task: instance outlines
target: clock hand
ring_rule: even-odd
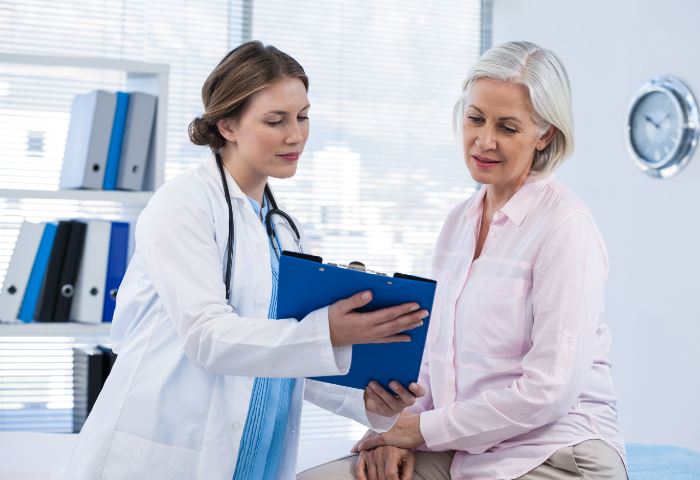
[[[661,128],[660,127],[660,124],[657,124],[650,116],[645,114],[644,116],[645,120],[646,120],[650,123],[657,129]]]

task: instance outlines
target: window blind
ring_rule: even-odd
[[[448,210],[475,190],[452,134],[452,109],[469,66],[479,57],[481,46],[481,1],[470,1],[364,0],[331,2],[312,0],[301,3],[258,0],[252,2],[251,37],[274,45],[296,58],[305,69],[310,81],[310,137],[294,178],[270,182],[280,203],[300,220],[310,241],[306,247],[327,260],[344,263],[360,259],[372,270],[430,276],[431,251]],[[302,440],[359,438],[366,428],[307,404],[303,413]]]
[[[231,44],[228,12],[236,9],[235,3],[228,0],[187,1],[141,0],[67,0],[60,2],[42,0],[0,1],[0,51],[5,53],[109,58],[169,64],[166,178],[171,178],[201,160],[207,153],[190,145],[185,131],[193,115],[201,109],[200,87],[213,65],[225,54]],[[115,71],[0,64],[0,189],[57,190],[72,98],[75,94],[99,88],[115,91],[125,86],[125,73]],[[72,428],[71,410],[73,403],[72,367],[72,347],[94,341],[90,338],[26,336],[0,337],[0,429],[69,432]],[[0,198],[0,285],[4,279],[22,220],[45,221],[67,218],[94,218],[134,220],[140,211],[135,205],[104,201],[49,200],[38,198]]]
[[[305,68],[310,79],[311,134],[295,178],[270,182],[281,205],[300,220],[310,240],[306,247],[330,261],[362,260],[370,269],[430,276],[430,253],[447,211],[474,191],[451,130],[451,111],[466,71],[479,54],[482,42],[482,1],[476,0],[421,2],[414,0],[361,0],[350,2],[246,0],[175,1],[153,0],[69,0],[58,3],[42,0],[0,1],[0,49],[12,53],[94,56],[170,64],[165,180],[190,169],[209,155],[207,149],[190,145],[186,132],[189,121],[201,112],[200,85],[227,50],[252,37],[291,53]],[[58,73],[52,78],[30,67],[10,72],[0,66],[0,188],[57,189],[71,97],[81,83],[113,89],[124,80],[117,75],[76,78]],[[108,202],[97,206],[75,201],[0,200],[0,283],[4,276],[22,218],[43,219],[76,216],[135,217],[139,210]],[[25,412],[56,412],[72,404],[65,384],[41,380],[21,395],[14,391],[9,401],[0,396],[0,429],[50,430],[44,421],[31,422],[17,415],[20,402]],[[69,372],[71,342],[84,340],[31,337],[31,355],[18,354],[19,339],[6,337],[0,350],[0,379],[4,391],[23,383],[9,380],[43,368],[42,354],[63,349],[64,360],[56,363],[64,378]],[[305,406],[301,439],[355,438],[364,428],[311,406]],[[44,389],[64,398],[62,405],[31,394]],[[64,424],[54,418],[50,431],[69,431],[69,415]],[[12,402],[13,421],[1,412]]]

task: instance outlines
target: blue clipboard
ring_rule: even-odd
[[[280,259],[277,310],[277,317],[302,319],[313,311],[365,290],[372,290],[373,300],[359,311],[370,311],[407,302],[418,302],[422,308],[431,312],[437,282],[429,279],[396,273],[393,277],[322,263],[321,257],[284,251]],[[411,336],[411,342],[398,343],[353,345],[351,366],[348,375],[315,377],[314,380],[361,389],[365,389],[371,380],[376,380],[386,388],[391,380],[396,380],[405,385],[417,381],[423,353],[430,316],[427,316],[422,326],[406,332]]]

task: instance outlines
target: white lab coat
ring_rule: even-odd
[[[111,336],[118,359],[80,435],[77,446],[61,478],[73,480],[120,479],[231,480],[250,400],[254,377],[296,377],[345,374],[350,367],[351,347],[333,348],[330,342],[327,307],[312,313],[300,322],[293,319],[267,320],[271,291],[271,270],[268,239],[264,227],[235,181],[226,173],[232,201],[235,230],[235,245],[231,285],[231,301],[227,305],[223,281],[228,233],[228,213],[217,163],[213,160],[164,184],[155,194],[137,221],[135,252],[120,288]],[[394,419],[365,414],[362,391],[300,379],[294,392],[281,467],[281,479],[294,479],[302,398],[383,431],[390,427]],[[276,229],[284,249],[297,251],[298,247],[288,227]]]

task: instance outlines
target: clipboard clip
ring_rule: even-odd
[[[328,262],[327,265],[336,267],[349,269],[388,277],[386,273],[379,272],[366,269],[365,264],[359,261],[351,261],[348,265],[344,264]],[[285,250],[282,255],[290,256],[323,264],[322,257],[303,253]],[[435,280],[397,272],[393,274],[393,278],[422,281],[430,283],[436,283]]]

